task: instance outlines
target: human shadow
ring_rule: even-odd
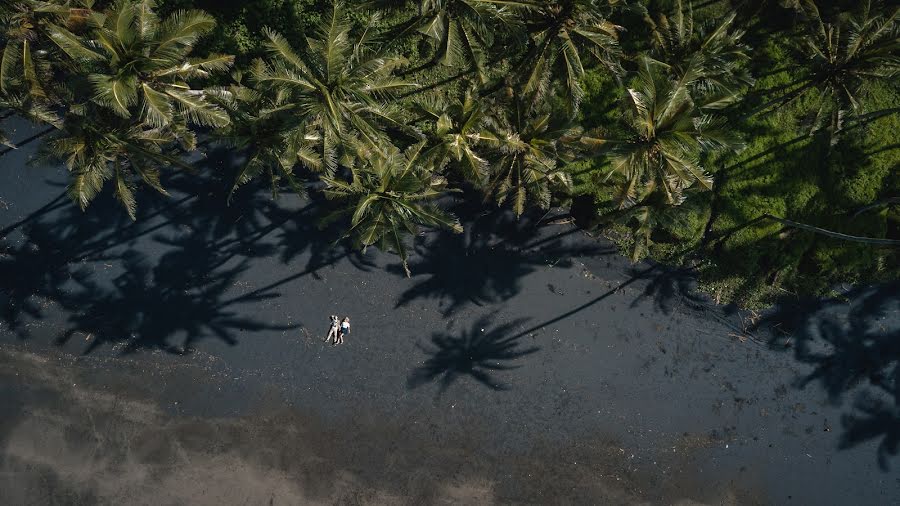
[[[853,288],[834,298],[796,301],[785,300],[773,311],[763,317],[757,326],[771,331],[770,346],[778,350],[792,350],[797,361],[812,366],[812,371],[797,379],[797,388],[804,388],[813,383],[820,384],[834,404],[841,405],[846,397],[853,396],[851,408],[842,418],[843,432],[839,448],[850,448],[869,441],[878,441],[877,458],[881,469],[888,470],[890,458],[897,455],[900,442],[900,280],[875,286]]]
[[[461,216],[465,226],[464,233],[437,232],[432,239],[418,241],[415,248],[416,254],[409,262],[414,285],[401,294],[396,306],[404,306],[417,299],[436,299],[446,304],[442,311],[445,316],[452,314],[468,303],[480,306],[509,299],[520,292],[522,278],[542,267],[572,267],[574,258],[615,254],[618,250],[582,236],[580,230],[571,225],[561,227],[546,224],[547,218],[542,221],[540,213],[529,213],[518,219],[510,212],[501,210],[479,216],[457,207],[457,215]],[[403,269],[392,267],[393,272],[401,274]]]
[[[516,328],[524,323],[527,319],[519,319],[497,326],[491,327],[491,318],[485,316],[478,319],[469,330],[457,335],[436,332],[431,339],[431,346],[416,345],[430,356],[422,365],[410,373],[407,380],[407,388],[414,389],[435,381],[439,382],[438,395],[442,394],[457,380],[461,377],[469,376],[481,384],[495,391],[509,390],[509,386],[495,377],[494,373],[511,370],[519,367],[508,363],[541,350],[536,346],[523,346],[521,342],[522,334],[513,335]]]

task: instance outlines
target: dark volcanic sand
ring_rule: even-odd
[[[22,168],[35,144],[0,156],[0,504],[296,504],[300,503],[893,504],[900,502],[897,450],[900,439],[899,285],[847,291],[846,298],[788,305],[751,330],[750,315],[721,308],[696,295],[690,275],[645,265],[630,266],[608,243],[595,241],[572,227],[535,216],[516,223],[503,213],[480,216],[460,209],[468,224],[466,235],[425,234],[411,263],[413,277],[405,280],[393,255],[351,253],[314,225],[318,206],[287,195],[273,204],[265,192],[248,188],[225,207],[220,193],[206,194],[210,181],[175,179],[169,199],[140,194],[140,218],[133,225],[105,198],[83,214],[60,198],[63,169]],[[321,343],[331,312],[351,316],[354,327],[345,346],[334,348]],[[232,154],[216,150],[207,162],[227,179]],[[49,203],[45,212],[7,229]],[[14,139],[28,138],[29,130],[20,125]]]

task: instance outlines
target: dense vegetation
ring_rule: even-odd
[[[324,220],[344,220],[348,237],[361,248],[373,245],[398,253],[406,267],[407,244],[419,225],[461,231],[458,220],[434,203],[444,193],[464,188],[482,193],[485,205],[508,206],[519,215],[530,207],[569,206],[583,227],[600,227],[636,259],[648,257],[695,268],[716,298],[760,305],[782,294],[826,293],[838,282],[870,282],[900,276],[900,175],[897,152],[900,46],[898,11],[878,3],[790,1],[709,1],[695,9],[689,3],[643,0],[432,0],[325,5],[311,0],[258,0],[223,4],[201,0],[119,0],[3,0],[0,15],[0,108],[56,128],[43,144],[46,155],[64,161],[71,172],[69,195],[83,208],[108,188],[134,218],[142,189],[165,193],[163,169],[185,168],[183,155],[198,149],[197,137],[210,135],[248,153],[231,191],[258,177],[270,183],[274,197],[284,186],[302,194],[305,181],[318,180],[337,209]]]

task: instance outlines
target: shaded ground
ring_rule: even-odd
[[[770,314],[752,315],[714,306],[694,291],[691,272],[628,264],[611,247],[540,214],[517,222],[501,212],[484,215],[459,206],[468,227],[464,235],[430,233],[418,238],[411,279],[403,278],[393,256],[350,252],[314,223],[320,203],[285,198],[273,204],[265,192],[243,191],[229,208],[209,185],[226,183],[180,177],[169,182],[172,198],[143,196],[135,223],[102,198],[84,214],[59,197],[64,174],[59,169],[21,169],[32,147],[2,155],[0,188],[0,504],[112,504],[481,503],[504,502],[626,504],[890,504],[900,499],[897,463],[900,392],[898,285],[852,290],[829,301],[788,301]],[[331,313],[351,315],[355,330],[342,348],[321,343]],[[214,151],[204,164],[227,182],[232,154]]]

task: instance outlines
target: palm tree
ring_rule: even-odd
[[[83,26],[91,11],[85,8],[70,7],[67,2],[51,2],[32,0],[4,0],[0,5],[0,45],[2,49],[0,56],[0,93],[25,93],[37,100],[47,100],[54,92],[48,88],[55,83],[51,64],[54,60],[49,52],[53,49],[49,41],[48,29],[56,23],[63,23],[73,27]]]
[[[895,79],[900,73],[900,8],[896,8],[885,16],[880,15],[881,9],[872,9],[871,1],[866,1],[859,13],[845,22],[825,23],[813,5],[812,14],[816,29],[815,33],[803,38],[808,50],[809,66],[807,78],[811,86],[827,99],[822,101],[813,124],[814,129],[819,129],[824,116],[830,116],[830,130],[835,134],[842,129],[845,115],[849,110],[859,115],[862,111],[862,99],[870,85],[877,81]]]
[[[98,14],[91,9],[93,0],[55,1],[22,0],[14,1],[7,0],[0,2],[0,90],[0,107],[36,123],[45,123],[57,128],[62,128],[62,120],[57,114],[56,106],[69,105],[71,97],[67,85],[76,70],[65,65],[52,37],[56,26],[65,26],[74,31],[80,33],[86,30],[90,20]],[[13,148],[12,143],[0,131],[0,142]]]
[[[112,180],[115,196],[125,208],[131,218],[135,220],[136,206],[134,190],[140,182],[163,194],[167,194],[160,182],[159,166],[172,165],[184,168],[189,168],[177,158],[164,153],[164,149],[175,141],[175,135],[169,129],[149,128],[142,124],[100,111],[95,111],[90,116],[70,114],[65,118],[63,131],[43,145],[46,157],[63,160],[72,175],[68,188],[68,195],[84,210],[102,189],[106,181]]]
[[[542,208],[549,208],[554,190],[564,193],[571,189],[571,177],[563,170],[562,163],[573,160],[571,145],[578,137],[578,130],[566,121],[562,121],[546,112],[533,111],[520,97],[515,97],[512,104],[500,104],[495,115],[491,116],[488,127],[481,135],[483,142],[493,150],[485,192],[486,198],[492,197],[501,205],[509,200],[517,216],[524,213],[526,203],[529,199]]]
[[[417,104],[417,108],[429,120],[433,122],[433,127],[429,133],[434,142],[424,155],[427,159],[432,160],[436,167],[441,168],[451,161],[465,179],[480,187],[485,184],[488,167],[488,162],[477,150],[478,144],[485,140],[484,129],[486,125],[485,111],[476,97],[474,90],[468,90],[461,99],[449,101],[438,98],[424,99]]]
[[[484,61],[486,54],[490,52],[496,35],[511,32],[520,28],[521,23],[516,14],[521,10],[531,8],[529,2],[522,2],[498,0],[420,0],[419,13],[419,32],[433,40],[436,47],[436,57],[441,64],[448,66],[466,66],[475,70],[482,83],[488,79]]]
[[[405,237],[416,234],[418,226],[445,228],[458,233],[463,229],[455,217],[434,205],[432,201],[443,193],[445,179],[435,176],[423,157],[424,143],[419,143],[402,152],[392,146],[380,153],[368,151],[366,156],[361,158],[369,161],[366,165],[355,168],[352,182],[347,182],[334,177],[322,177],[327,185],[325,192],[326,198],[343,200],[346,204],[343,208],[326,218],[326,223],[341,216],[351,216],[349,229],[344,237],[351,237],[357,247],[365,248],[376,244],[380,249],[396,252],[401,258],[407,277],[411,275],[407,262],[408,256]],[[362,144],[359,149],[368,150]]]
[[[271,185],[272,197],[277,198],[280,181],[284,179],[298,195],[305,193],[294,173],[294,168],[299,160],[306,166],[315,170],[321,169],[322,162],[313,146],[320,138],[301,117],[299,121],[292,105],[286,101],[287,96],[282,92],[270,96],[243,85],[241,73],[235,73],[235,83],[228,87],[213,90],[213,94],[228,112],[231,119],[230,124],[216,131],[216,136],[230,146],[247,152],[247,161],[237,174],[229,199],[237,188],[262,174],[267,175]]]
[[[562,79],[566,90],[566,97],[573,109],[577,108],[584,94],[580,81],[584,73],[584,60],[592,58],[615,75],[621,74],[620,58],[622,53],[618,43],[618,34],[623,28],[610,22],[607,17],[611,9],[602,9],[598,6],[599,0],[557,0],[539,3],[526,25],[533,39],[532,46],[520,64],[524,79],[522,91],[525,96],[532,96],[536,102],[545,94],[556,66],[560,62]]]
[[[686,83],[682,81],[674,82],[665,75],[659,64],[647,57],[639,59],[639,71],[627,93],[624,130],[626,134],[620,137],[606,137],[586,136],[581,139],[586,145],[595,148],[610,147],[612,156],[610,175],[618,172],[624,179],[618,199],[620,208],[630,207],[639,202],[638,195],[647,196],[661,191],[667,204],[676,205],[682,203],[684,190],[697,183],[704,189],[712,189],[712,179],[700,162],[700,153],[740,149],[741,143],[733,133],[728,130],[724,119],[701,113],[692,100]]]
[[[60,129],[62,125],[60,118],[42,101],[37,101],[32,97],[28,95],[12,95],[0,94],[0,111],[4,111],[8,110],[29,120],[38,123],[46,123]],[[6,145],[10,148],[15,148],[15,146],[0,128],[0,144]]]
[[[92,70],[87,76],[93,91],[92,101],[123,118],[137,118],[151,128],[173,127],[186,134],[185,124],[220,127],[226,125],[229,119],[225,111],[209,99],[207,91],[191,87],[189,80],[206,77],[229,68],[234,57],[215,54],[198,58],[188,57],[200,37],[213,29],[216,21],[203,11],[177,11],[161,22],[154,12],[153,0],[120,0],[105,14],[105,20],[91,31],[89,40],[84,40],[62,26],[51,25],[50,36],[68,56]]]
[[[372,31],[368,26],[355,42],[350,41],[350,21],[336,2],[331,12],[320,25],[315,38],[309,38],[302,56],[297,54],[284,38],[274,31],[266,30],[270,55],[269,61],[257,61],[253,74],[255,81],[270,93],[284,93],[297,114],[313,124],[321,137],[320,151],[324,169],[330,174],[338,165],[338,153],[342,143],[356,136],[373,146],[386,142],[383,126],[388,125],[401,130],[405,129],[395,110],[384,102],[392,98],[396,91],[416,86],[392,76],[392,71],[404,61],[400,58],[386,56],[373,47]]]
[[[655,21],[647,15],[646,19],[651,29],[654,48],[653,58],[666,65],[670,74],[676,81],[683,80],[688,83],[693,100],[708,109],[720,108],[733,102],[738,97],[738,89],[743,86],[750,86],[755,82],[743,65],[749,58],[749,48],[741,42],[744,31],[734,29],[735,11],[728,15],[717,26],[694,24],[692,7],[689,2],[686,15],[681,0],[676,0],[675,10],[670,17],[660,14]]]

